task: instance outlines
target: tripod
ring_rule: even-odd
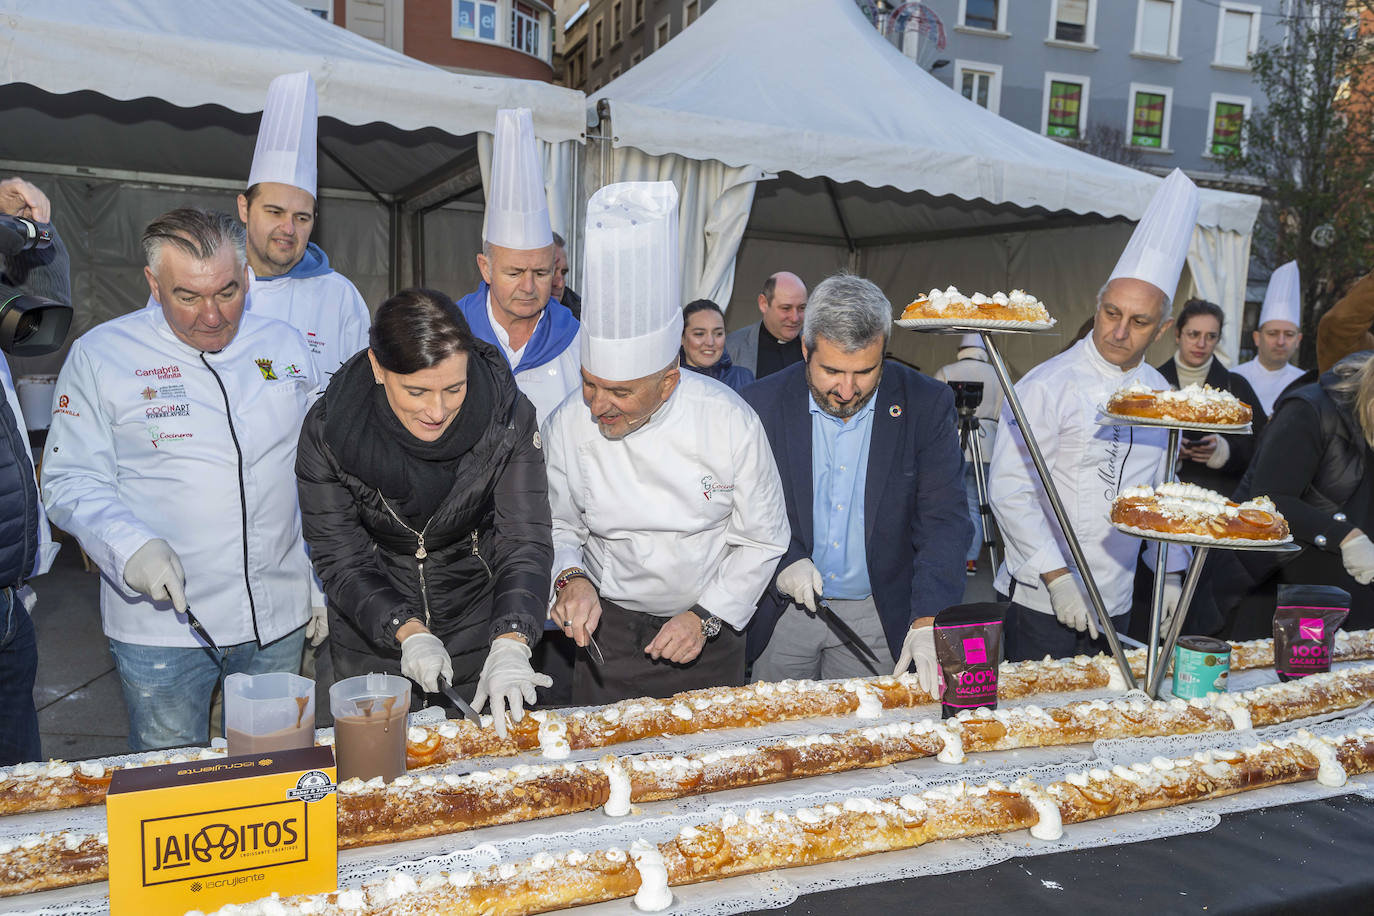
[[[983,544],[988,549],[990,566],[995,571],[998,567],[998,544],[995,532],[995,523],[989,501],[984,459],[980,438],[980,422],[974,407],[958,404],[957,409],[960,450],[972,454],[979,514],[982,522]]]

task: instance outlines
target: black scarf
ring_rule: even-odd
[[[340,369],[329,389],[325,437],[343,469],[378,490],[391,506],[414,527],[423,528],[453,487],[460,459],[478,443],[489,425],[494,404],[494,383],[490,369],[478,353],[468,353],[467,395],[456,417],[438,439],[428,443],[409,433],[391,408],[382,385],[375,384],[366,354],[360,354]]]

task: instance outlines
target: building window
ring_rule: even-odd
[[[1251,100],[1246,97],[1211,94],[1211,109],[1206,153],[1218,158],[1239,152],[1242,145],[1242,134],[1244,123],[1250,111]]]
[[[1089,89],[1089,79],[1085,77],[1051,73],[1046,73],[1044,116],[1044,134],[1058,139],[1075,140],[1082,138],[1086,123]]]
[[[535,56],[540,55],[540,17],[536,8],[519,0],[513,0],[512,5],[511,34],[511,46],[516,49]]]
[[[636,27],[643,24],[645,17],[645,0],[632,0],[632,26]]]
[[[1000,16],[1003,12],[1001,0],[961,0],[961,17],[960,24],[966,27],[995,31],[1002,31],[1003,21]]]
[[[1057,41],[1086,44],[1091,43],[1093,39],[1091,25],[1093,9],[1091,0],[1053,0],[1052,7],[1051,38]]]
[[[613,48],[621,43],[623,36],[623,6],[622,2],[616,2],[612,4],[611,13],[612,24],[611,29],[611,44]]]
[[[622,72],[622,67],[618,63],[610,72],[608,80],[612,82],[620,76]]]
[[[630,60],[630,66],[632,67],[643,61],[644,54],[643,50],[639,49],[632,54]]]
[[[683,26],[684,28],[692,24],[699,18],[700,12],[700,0],[685,0],[683,8]]]
[[[497,41],[497,27],[498,5],[494,0],[455,0],[452,7],[452,37],[462,39],[487,41],[492,42]]]
[[[1168,150],[1172,90],[1166,87],[1149,86],[1131,84],[1132,105],[1128,136],[1130,146],[1154,150]]]
[[[1180,11],[1178,0],[1140,0],[1138,8],[1135,52],[1167,57],[1177,57]]]
[[[657,50],[667,43],[671,36],[671,25],[669,17],[665,17],[655,26],[654,39],[654,50]]]
[[[591,54],[592,62],[595,63],[601,60],[604,54],[604,17],[599,17],[594,22],[592,27],[591,48]]]
[[[957,60],[954,63],[954,88],[966,98],[995,113],[999,113],[1002,75],[1002,66],[975,61]]]
[[[296,3],[321,19],[332,22],[333,4],[333,0],[296,0]]]
[[[1260,7],[1246,4],[1222,2],[1219,14],[1218,31],[1214,62],[1219,65],[1240,68],[1248,68],[1249,56],[1257,50],[1260,13]]]

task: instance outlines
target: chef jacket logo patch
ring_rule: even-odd
[[[325,341],[319,337],[315,332],[306,332],[306,342],[313,355],[319,355],[326,346]]]
[[[57,405],[53,411],[54,415],[60,413],[75,417],[79,417],[81,413],[69,409],[70,399],[68,395],[60,395],[57,400]]]
[[[178,379],[182,377],[179,366],[175,365],[166,366],[144,369],[136,369],[134,375],[139,378],[148,377],[154,377],[160,380],[171,379]]]
[[[157,424],[148,424],[146,428],[149,437],[154,448],[158,448],[160,445],[179,440],[192,438],[193,434],[189,432],[173,433],[163,432]]]
[[[271,359],[264,358],[256,359],[256,364],[263,376],[264,380],[277,380],[278,378],[273,369],[273,364]]]
[[[189,403],[182,403],[180,404],[172,404],[160,405],[146,408],[145,412],[145,416],[150,419],[157,419],[175,417],[189,417]]]
[[[141,393],[141,396],[146,400],[152,400],[156,398],[158,394],[158,390],[151,387],[145,387]]]
[[[723,492],[732,492],[736,487],[732,484],[724,484],[716,483],[713,475],[707,475],[700,479],[704,497],[709,501],[714,493]]]

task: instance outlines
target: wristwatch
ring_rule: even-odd
[[[714,637],[721,631],[722,625],[721,619],[698,605],[694,605],[689,609],[700,618],[702,636],[707,639]]]

